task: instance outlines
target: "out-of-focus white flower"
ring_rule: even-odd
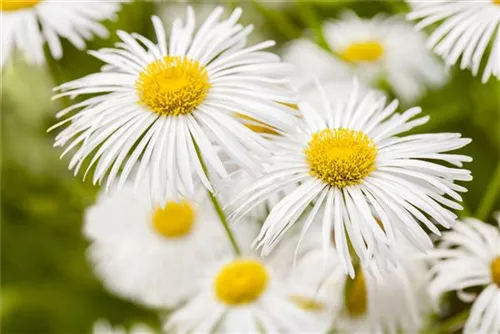
[[[296,298],[288,293],[286,286],[274,272],[272,267],[256,257],[242,257],[230,258],[217,266],[205,277],[205,282],[200,285],[197,294],[178,309],[166,320],[165,328],[176,333],[207,333],[211,332],[228,333],[256,333],[260,332],[273,333],[290,332],[311,333],[317,328],[317,317],[311,312],[299,306]],[[312,298],[309,294],[303,298]]]
[[[16,49],[20,50],[23,56],[31,63],[40,64],[44,62],[43,44],[47,43],[51,56],[59,60],[63,54],[60,38],[64,38],[80,50],[85,49],[86,41],[92,39],[94,34],[102,38],[108,37],[108,30],[98,22],[109,19],[116,19],[116,14],[120,9],[122,1],[72,1],[40,0],[1,0],[0,6],[1,12],[1,25],[2,35],[1,62],[2,67],[7,63],[10,55]]]
[[[183,195],[193,197],[195,190],[192,171],[208,190],[214,191],[201,162],[200,155],[209,169],[223,179],[228,176],[216,147],[220,147],[237,165],[251,173],[260,171],[260,161],[253,156],[265,157],[269,154],[265,139],[243,125],[236,112],[279,129],[294,127],[296,119],[293,109],[277,102],[295,103],[296,96],[286,85],[291,66],[281,63],[278,56],[265,50],[275,44],[272,40],[246,47],[246,38],[254,28],[236,23],[243,11],[236,9],[227,20],[219,20],[223,10],[220,6],[214,10],[195,33],[195,12],[188,6],[186,24],[179,19],[174,21],[169,40],[159,17],[152,18],[158,40],[157,44],[137,34],[117,32],[122,41],[115,49],[104,49],[91,54],[107,63],[102,71],[62,85],[57,89],[63,92],[55,97],[100,94],[74,105],[60,112],[58,118],[78,109],[74,115],[54,126],[69,125],[56,136],[55,146],[66,146],[65,154],[76,148],[69,165],[77,174],[86,158],[92,156],[89,168],[95,164],[94,183],[100,182],[107,176],[106,189],[116,182],[118,188],[129,178],[131,170],[137,165],[136,185],[146,173],[154,186],[151,190],[155,203],[164,203],[167,197]]]
[[[304,82],[301,86],[310,85],[314,76],[326,83],[331,80],[348,79],[355,75],[371,86],[376,87],[381,80],[385,80],[400,99],[409,102],[423,95],[427,87],[434,88],[443,85],[447,79],[447,75],[443,66],[425,46],[425,36],[421,33],[413,31],[412,26],[398,16],[386,17],[380,15],[367,20],[360,18],[351,12],[343,14],[340,20],[328,22],[324,24],[323,30],[327,43],[336,56],[309,41],[301,40],[293,42],[285,52],[284,59],[297,66],[297,76]]]
[[[458,296],[466,301],[474,300],[474,296],[462,290],[472,287],[480,286],[484,288],[472,305],[469,317],[464,328],[464,333],[500,333],[500,215],[496,216],[498,227],[492,226],[473,218],[469,218],[457,223],[452,231],[443,233],[442,240],[437,248],[428,254],[432,257],[438,259],[432,269],[436,275],[430,285],[431,294],[437,299],[444,293],[450,291],[458,291]]]
[[[349,92],[352,85],[352,77],[347,71],[343,62],[328,51],[323,49],[313,41],[306,39],[298,39],[291,42],[285,47],[283,57],[284,61],[292,64],[296,67],[291,76],[291,83],[295,89],[301,92],[308,91],[316,91],[315,79],[317,79],[326,85],[332,82],[341,82],[346,84],[339,87],[341,92],[336,92],[335,95],[341,95],[344,93]]]
[[[412,12],[407,15],[408,20],[419,20],[415,27],[418,31],[437,22],[440,26],[434,30],[427,42],[427,46],[443,57],[447,65],[454,65],[458,63],[460,57],[460,69],[471,69],[474,76],[478,74],[481,64],[485,64],[482,76],[482,81],[487,82],[491,75],[500,78],[500,2],[496,0],[478,1],[446,0],[444,1],[408,1],[413,8]],[[487,47],[492,47],[488,57]]]
[[[336,245],[344,270],[354,277],[354,270],[349,252],[348,238],[362,264],[366,264],[370,259],[375,258],[377,263],[394,262],[395,251],[390,251],[395,241],[395,234],[400,233],[422,251],[432,247],[432,242],[420,223],[436,234],[440,234],[436,224],[449,228],[455,222],[456,216],[449,208],[461,210],[459,192],[467,191],[464,187],[457,185],[455,181],[468,181],[472,179],[469,171],[461,168],[464,162],[472,161],[468,156],[445,153],[465,146],[470,140],[456,133],[422,134],[399,136],[405,132],[428,121],[428,117],[412,119],[422,111],[418,106],[401,113],[394,113],[398,105],[397,99],[387,106],[384,98],[372,93],[360,98],[356,86],[349,99],[332,107],[326,94],[322,93],[323,111],[317,111],[305,102],[298,105],[303,117],[298,130],[283,134],[279,147],[275,148],[263,175],[229,204],[238,208],[229,217],[234,220],[240,219],[248,211],[264,202],[273,194],[293,184],[301,184],[272,208],[254,245],[262,250],[263,255],[268,255],[310,206],[301,234],[305,234],[319,212],[323,215],[322,221],[323,245],[325,253],[329,246],[330,234],[334,230]],[[431,161],[443,162],[459,167],[454,169]],[[377,217],[384,221],[383,229],[377,222]],[[431,215],[435,220],[428,220]]]
[[[217,215],[210,202],[207,195],[198,196],[196,200],[169,201],[162,207],[153,207],[149,192],[145,187],[136,192],[132,184],[126,183],[122,189],[109,195],[101,193],[96,204],[88,209],[85,218],[84,231],[91,243],[87,252],[97,274],[103,281],[105,286],[115,293],[154,307],[174,307],[194,293],[198,279],[212,263],[217,263],[222,258],[232,253],[232,248]],[[250,224],[243,224],[236,229],[236,237],[248,245],[257,232],[257,227]]]
[[[406,253],[407,258],[400,258],[398,267],[393,268],[382,277],[376,277],[359,268],[356,277],[352,279],[346,276],[338,281],[325,282],[332,291],[331,296],[343,296],[343,307],[339,311],[336,326],[341,332],[356,333],[417,333],[423,325],[427,316],[432,312],[432,306],[426,292],[428,272],[423,262],[411,258],[412,254]]]
[[[128,330],[123,326],[113,326],[106,320],[101,319],[96,321],[93,325],[92,333],[95,334],[155,334],[156,332],[152,330],[149,326],[142,324],[135,324]]]
[[[421,260],[416,260],[414,248],[403,239],[399,238],[396,246],[399,266],[387,272],[382,276],[374,276],[370,274],[369,268],[356,268],[357,273],[354,279],[349,278],[343,271],[341,265],[341,259],[332,244],[325,255],[321,246],[323,236],[320,228],[316,228],[301,240],[300,249],[295,253],[294,249],[299,235],[294,236],[283,242],[272,257],[280,256],[282,262],[287,258],[290,263],[294,257],[295,266],[288,266],[290,272],[285,272],[285,276],[291,278],[296,286],[303,286],[312,287],[316,294],[316,299],[322,301],[329,310],[330,320],[336,330],[342,333],[416,333],[422,326],[425,318],[431,311],[430,299],[426,291],[429,276],[426,264]]]

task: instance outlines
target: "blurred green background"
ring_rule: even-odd
[[[90,181],[82,182],[80,177],[74,177],[67,169],[67,159],[59,160],[60,151],[51,147],[55,133],[47,133],[46,129],[55,123],[54,114],[69,101],[51,101],[51,88],[59,83],[99,70],[100,62],[65,43],[64,57],[59,63],[49,59],[46,68],[27,66],[20,58],[2,70],[1,113],[1,332],[10,334],[21,333],[90,333],[93,322],[100,318],[107,319],[112,323],[129,325],[135,322],[145,322],[157,327],[159,323],[156,313],[110,295],[94,277],[85,257],[86,243],[81,234],[83,213],[86,207],[92,204],[98,190]],[[467,184],[469,191],[465,196],[466,213],[474,215],[491,184],[492,178],[500,157],[500,83],[493,77],[485,86],[468,72],[453,67],[450,82],[440,90],[431,92],[413,104],[422,106],[425,113],[431,115],[431,121],[417,132],[457,131],[474,140],[462,151],[475,159],[465,167],[472,170],[474,180]],[[255,39],[272,38],[278,42],[277,52],[290,40],[300,37],[307,37],[322,42],[318,33],[323,19],[337,17],[340,11],[349,8],[366,18],[380,12],[395,13],[408,11],[403,1],[356,2],[352,1],[294,2],[283,3],[231,1],[218,3],[230,8],[240,6],[244,8],[243,23],[256,25]],[[106,23],[111,33],[111,39],[90,41],[89,50],[112,45],[116,40],[115,29],[134,31],[151,37],[152,29],[149,17],[158,12],[167,21],[178,15],[184,15],[185,4],[133,2],[124,6],[117,22]],[[197,10],[206,11],[216,6],[216,2],[197,6]],[[499,202],[493,199],[492,211],[500,209]]]

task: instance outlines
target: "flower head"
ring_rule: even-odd
[[[86,211],[84,231],[90,242],[88,255],[98,276],[102,279],[105,286],[119,295],[127,297],[144,304],[156,307],[174,307],[192,294],[199,278],[211,264],[219,262],[219,258],[232,254],[232,248],[216,213],[206,195],[199,195],[196,199],[168,200],[164,206],[153,206],[146,184],[136,192],[132,184],[127,182],[123,188],[110,194],[101,193],[96,204]],[[237,240],[249,242],[249,238],[256,234],[256,226],[246,224],[235,230]]]
[[[427,42],[427,46],[432,49],[444,59],[449,66],[454,65],[460,62],[460,69],[471,69],[473,75],[477,75],[482,64],[486,64],[482,76],[482,81],[486,82],[492,75],[500,79],[500,6],[497,0],[493,0],[473,2],[456,0],[434,2],[410,2],[413,11],[407,15],[407,19],[419,21],[415,27],[417,31],[435,23],[440,23],[439,27],[434,30]],[[487,45],[492,46],[488,56]]]
[[[428,87],[432,88],[441,86],[448,79],[443,65],[438,60],[425,46],[425,37],[422,33],[413,31],[412,26],[398,16],[388,17],[378,15],[370,19],[361,18],[352,12],[342,13],[340,19],[324,23],[322,30],[331,53],[310,42],[302,40],[293,41],[284,54],[285,60],[297,65],[297,76],[303,86],[313,82],[314,75],[326,83],[335,78],[350,79],[354,74],[367,84],[376,87],[382,81],[387,83],[395,93],[397,97],[406,102],[410,102],[422,96]]]
[[[200,284],[196,294],[170,316],[165,323],[165,328],[180,333],[200,332],[243,333],[256,333],[260,331],[271,332],[309,332],[317,327],[316,318],[311,311],[304,307],[315,296],[310,294],[295,298],[290,294],[286,285],[275,272],[272,265],[252,256],[245,256],[226,259],[207,273],[205,282]]]
[[[500,333],[500,321],[498,315],[500,311],[500,214],[497,219],[498,226],[492,226],[473,218],[469,218],[457,223],[452,231],[444,232],[442,240],[437,248],[429,253],[429,257],[437,259],[432,269],[435,275],[430,285],[431,294],[437,299],[444,293],[450,291],[457,291],[459,297],[465,301],[471,301],[476,299],[471,309],[470,315],[464,327],[464,333]],[[471,287],[482,287],[482,290],[477,297],[466,292],[464,290]]]
[[[75,1],[64,2],[49,0],[25,0],[21,1],[9,0],[1,0],[0,7],[2,18],[2,54],[1,61],[2,67],[6,64],[11,54],[15,49],[19,49],[28,62],[40,64],[44,62],[43,44],[47,43],[51,56],[59,60],[62,56],[61,36],[66,39],[77,48],[83,50],[86,45],[86,40],[90,40],[94,34],[102,38],[109,36],[107,29],[98,22],[116,18],[116,13],[120,10],[122,1],[108,2],[89,1],[85,2]]]
[[[417,259],[414,248],[410,246],[404,238],[399,238],[396,246],[398,253],[399,266],[388,271],[381,276],[372,270],[377,264],[370,262],[366,268],[356,267],[356,277],[352,278],[344,273],[340,264],[341,258],[335,248],[329,248],[326,254],[322,250],[321,241],[323,237],[320,228],[312,227],[312,231],[301,239],[298,233],[282,243],[271,257],[279,257],[282,262],[288,262],[284,276],[292,278],[295,286],[310,286],[316,294],[316,298],[324,303],[329,314],[330,324],[337,332],[348,333],[382,333],[417,332],[423,324],[425,317],[431,310],[430,298],[426,292],[429,277],[427,265],[421,259]],[[299,251],[294,251],[298,238],[302,242]]]
[[[397,100],[386,106],[385,99],[372,93],[360,97],[355,87],[348,101],[340,102],[333,108],[326,94],[322,92],[323,109],[318,111],[303,102],[298,106],[303,114],[301,129],[286,133],[281,139],[282,144],[275,149],[263,176],[230,203],[238,208],[230,216],[236,220],[277,192],[290,185],[301,183],[272,208],[255,243],[266,256],[306,211],[308,213],[301,233],[305,234],[311,224],[317,223],[316,216],[322,213],[323,245],[325,251],[329,246],[330,232],[334,232],[336,245],[343,266],[350,275],[354,276],[354,268],[350,260],[349,241],[362,263],[366,263],[373,258],[384,267],[386,262],[393,262],[395,233],[400,233],[422,251],[433,245],[420,223],[438,235],[436,224],[449,228],[454,222],[457,216],[448,208],[461,209],[459,192],[467,190],[454,182],[471,180],[470,171],[436,163],[440,161],[459,167],[471,158],[462,155],[445,153],[462,147],[471,141],[453,133],[400,135],[405,132],[428,121],[428,117],[412,119],[422,111],[419,107],[412,108],[401,114],[396,114]]]
[[[97,163],[93,183],[102,182],[106,176],[106,189],[116,182],[118,188],[128,179],[133,168],[137,166],[136,186],[146,174],[151,182],[152,199],[162,205],[169,196],[195,196],[194,175],[212,192],[212,186],[207,176],[207,170],[213,171],[213,177],[227,178],[228,174],[221,160],[222,153],[232,160],[235,164],[251,173],[259,172],[261,163],[260,159],[268,154],[264,137],[246,128],[236,112],[278,129],[285,129],[296,126],[294,110],[280,103],[293,103],[296,99],[286,85],[289,66],[280,62],[279,57],[264,50],[275,44],[270,41],[247,47],[246,40],[253,26],[245,27],[237,23],[242,11],[237,8],[228,19],[219,21],[223,8],[215,8],[195,34],[195,13],[188,7],[186,24],[177,19],[172,26],[171,36],[168,41],[162,22],[156,17],[152,18],[158,40],[156,44],[137,34],[117,32],[122,41],[115,48],[89,52],[106,63],[102,71],[60,86],[61,96],[76,96],[90,93],[99,95],[80,102],[60,112],[59,117],[75,110],[79,111],[54,127],[70,124],[56,138],[55,146],[66,146],[65,154],[75,148],[69,167],[77,173],[86,159],[92,156],[87,172]]]

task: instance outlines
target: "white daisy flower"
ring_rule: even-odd
[[[28,62],[39,64],[44,63],[44,54],[43,47],[46,42],[53,58],[60,59],[63,53],[60,37],[65,38],[77,48],[81,50],[85,49],[86,41],[92,39],[94,34],[102,38],[108,37],[108,31],[99,21],[117,18],[116,14],[120,9],[122,1],[67,1],[63,2],[54,0],[1,0],[0,4],[1,14],[2,41],[1,62],[2,66],[6,64],[11,53],[16,49],[20,50]]]
[[[241,167],[252,173],[260,171],[260,161],[250,157],[249,151],[261,157],[268,154],[266,139],[242,125],[234,111],[279,129],[285,129],[295,126],[294,110],[277,102],[295,103],[295,95],[286,86],[286,78],[291,66],[281,63],[277,55],[263,50],[275,45],[273,41],[268,41],[246,48],[245,41],[253,26],[245,27],[237,23],[242,11],[237,8],[227,20],[218,21],[223,10],[220,6],[212,12],[195,34],[195,13],[188,7],[186,25],[179,19],[174,22],[168,44],[163,24],[156,16],[152,18],[158,40],[156,44],[137,34],[117,32],[122,40],[115,49],[105,49],[90,53],[107,64],[101,72],[62,85],[56,89],[64,92],[55,97],[100,94],[59,112],[58,118],[80,108],[76,114],[54,126],[70,123],[56,138],[55,146],[67,146],[63,155],[76,148],[69,165],[77,173],[88,156],[93,156],[87,171],[97,162],[93,179],[94,183],[101,182],[107,174],[106,189],[117,180],[118,188],[128,179],[133,166],[138,166],[136,185],[147,173],[152,183],[153,200],[162,204],[171,193],[175,198],[180,192],[191,198],[195,192],[192,169],[207,189],[213,191],[199,155],[203,157],[208,169],[224,179],[228,176],[214,144],[219,145],[225,153]]]
[[[427,286],[428,271],[423,263],[408,258],[400,260],[400,265],[392,270],[382,277],[375,277],[359,267],[356,277],[352,279],[345,275],[337,281],[338,276],[334,276],[331,281],[325,283],[333,296],[341,296],[343,300],[342,308],[338,310],[336,328],[342,332],[353,333],[418,333],[432,309],[429,298],[425,290]]]
[[[352,83],[352,77],[350,78],[346,68],[342,61],[310,40],[304,38],[291,41],[285,47],[283,53],[283,61],[294,65],[295,69],[291,75],[291,82],[296,90],[302,92],[315,90],[315,80],[316,78],[326,85],[333,81],[336,82],[341,81],[347,84],[335,95],[342,96],[345,92],[344,88],[349,88]]]
[[[84,231],[91,243],[87,252],[97,274],[103,281],[105,286],[115,293],[154,307],[174,307],[193,293],[197,282],[205,267],[232,253],[232,248],[216,213],[206,195],[198,196],[197,200],[168,201],[163,207],[153,207],[148,190],[144,186],[136,193],[132,184],[126,183],[122,189],[109,195],[101,193],[96,204],[88,209],[85,216]],[[243,224],[239,229],[235,229],[237,239],[249,243],[258,230],[250,224]]]
[[[321,238],[321,228],[311,227],[315,230],[308,233],[301,241],[298,233],[282,242],[266,260],[273,268],[286,285],[293,301],[300,307],[309,312],[316,318],[314,331],[311,329],[310,333],[326,333],[336,321],[335,314],[340,307],[342,300],[332,295],[325,287],[325,278],[332,276],[337,273],[339,277],[344,275],[342,268],[339,265],[334,248],[329,248],[326,263],[320,242]],[[297,242],[300,242],[300,248],[297,248]],[[331,254],[335,257],[330,258]]]
[[[260,259],[252,257],[236,257],[222,263],[206,277],[206,281],[199,286],[198,293],[176,311],[166,320],[165,329],[174,331],[176,333],[206,333],[210,332],[227,333],[256,333],[260,332],[271,333],[283,332],[287,333],[296,332],[306,333],[317,327],[317,318],[310,312],[299,306],[292,296],[287,293],[286,287],[275,274],[272,268]]]
[[[451,291],[459,291],[458,296],[466,301],[474,300],[464,289],[480,286],[484,288],[472,305],[471,311],[464,328],[464,333],[500,333],[500,274],[500,214],[496,217],[499,226],[491,226],[476,219],[470,218],[456,224],[453,230],[443,234],[442,240],[438,247],[428,255],[439,259],[432,269],[436,275],[430,285],[430,291],[436,299],[446,292]]]
[[[397,245],[400,266],[380,277],[371,275],[367,268],[363,269],[358,267],[356,277],[352,279],[345,275],[340,264],[341,259],[333,246],[328,248],[326,266],[324,266],[325,256],[321,246],[322,233],[320,228],[314,228],[301,242],[301,248],[297,251],[293,250],[297,242],[298,235],[285,241],[277,250],[283,263],[285,257],[290,262],[296,263],[285,276],[293,278],[296,286],[306,286],[315,288],[318,299],[324,301],[328,305],[331,323],[341,333],[414,333],[418,332],[431,308],[430,300],[426,292],[428,281],[428,270],[424,262],[414,259],[414,250],[400,238]]]
[[[256,247],[261,248],[263,256],[269,254],[308,207],[313,207],[303,225],[304,235],[318,213],[322,211],[323,246],[326,252],[329,246],[330,230],[334,231],[336,244],[344,269],[351,275],[355,275],[348,248],[348,239],[363,264],[373,257],[386,261],[390,252],[382,251],[393,246],[395,233],[399,232],[423,251],[432,247],[432,242],[420,223],[436,234],[440,234],[436,224],[449,228],[455,221],[456,215],[447,208],[461,210],[459,193],[467,190],[454,182],[471,180],[470,172],[461,168],[454,168],[441,165],[431,161],[442,161],[460,167],[472,158],[463,155],[444,153],[464,146],[471,141],[455,133],[400,135],[427,122],[429,117],[413,118],[422,111],[418,106],[401,113],[394,113],[398,105],[397,99],[386,106],[385,98],[372,93],[360,98],[356,87],[347,102],[339,103],[333,110],[326,94],[322,92],[323,109],[320,113],[303,102],[298,107],[302,111],[301,128],[283,135],[280,149],[275,149],[263,176],[229,204],[239,207],[230,216],[234,221],[239,219],[274,193],[292,184],[302,184],[281,200],[270,212],[255,243]],[[383,229],[375,219],[380,217],[384,224]]]
[[[419,30],[438,22],[440,26],[434,30],[427,42],[427,46],[443,57],[447,65],[451,66],[457,64],[460,58],[460,69],[470,69],[475,77],[478,73],[482,63],[485,67],[482,76],[482,81],[487,82],[491,75],[500,78],[500,2],[496,0],[476,1],[452,0],[426,2],[422,1],[409,3],[413,8],[412,12],[407,15],[407,19],[420,21],[414,27]],[[488,47],[492,48],[488,56]]]
[[[446,82],[447,77],[444,67],[425,46],[425,34],[414,32],[411,25],[398,16],[386,17],[381,15],[368,19],[363,19],[351,12],[343,13],[340,20],[336,21],[326,22],[323,27],[323,32],[329,47],[336,56],[314,44],[303,40],[295,41],[286,51],[284,59],[298,67],[298,74],[303,73],[302,77],[306,78],[303,85],[311,84],[315,75],[324,82],[328,82],[332,77],[348,79],[355,75],[371,86],[376,87],[383,79],[387,82],[396,95],[405,102],[411,102],[424,94],[427,87],[434,88],[442,85]]]
[[[101,319],[96,321],[93,325],[92,332],[94,334],[152,334],[157,333],[148,326],[144,324],[135,324],[128,330],[123,326],[113,326],[106,320]]]

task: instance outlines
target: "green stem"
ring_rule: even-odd
[[[239,246],[230,227],[221,205],[217,197],[212,192],[208,191],[211,201],[223,226],[226,233],[229,239],[233,249],[236,255],[241,255],[241,251]],[[203,170],[205,174],[210,180],[208,170],[202,156],[198,146],[193,138],[194,146],[199,160],[201,164]]]
[[[441,323],[434,326],[429,327],[424,330],[420,333],[431,334],[452,333],[455,332],[463,327],[466,321],[469,316],[470,311],[471,310],[467,309],[447,319]]]
[[[478,209],[476,215],[477,218],[483,221],[487,219],[496,200],[500,191],[500,161],[499,161],[495,170],[487,191],[483,197],[481,201]]]
[[[336,56],[336,55],[330,47],[325,37],[323,30],[323,22],[317,15],[314,9],[309,2],[302,0],[297,3],[298,8],[298,12],[305,26],[310,27],[315,34],[315,40],[318,45],[326,51]]]

